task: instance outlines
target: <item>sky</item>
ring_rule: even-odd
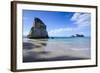
[[[36,17],[37,17],[41,19],[47,27],[47,29],[49,37],[68,37],[72,35],[78,34],[82,34],[86,36],[90,36],[91,32],[91,15],[90,13],[76,12],[63,12],[47,11],[43,11],[27,10],[23,10],[22,16],[23,28],[23,34],[24,36],[28,35],[33,24],[35,16]]]

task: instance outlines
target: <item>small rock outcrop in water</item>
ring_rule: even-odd
[[[28,36],[28,38],[48,38],[48,33],[46,29],[46,26],[43,22],[43,21],[38,18],[35,18],[34,21],[33,25]]]
[[[82,34],[75,34],[77,35],[73,35],[70,37],[86,37]]]
[[[76,34],[76,37],[84,37],[84,35],[80,34]]]

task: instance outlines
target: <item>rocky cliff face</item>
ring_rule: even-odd
[[[35,18],[34,21],[33,25],[28,36],[30,38],[48,38],[48,33],[46,29],[46,26],[43,22],[43,21],[38,18]]]

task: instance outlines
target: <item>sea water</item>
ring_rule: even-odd
[[[78,37],[72,38],[69,37],[65,38],[60,38],[48,39],[48,42],[52,42],[65,43],[66,45],[70,45],[74,47],[78,47],[83,48],[81,47],[86,48],[90,48],[91,44],[90,46],[91,43],[89,42],[91,42],[90,37]]]
[[[23,42],[34,43],[35,44],[36,43],[37,45],[37,42],[41,42],[45,44],[46,44],[44,48],[44,50],[49,51],[59,50],[57,49],[60,48],[63,50],[63,49],[67,49],[68,51],[68,49],[77,50],[85,50],[90,51],[91,45],[91,38],[89,37],[77,37],[73,38],[69,37],[64,38],[66,37],[62,38],[57,38],[59,37],[55,38],[43,39],[33,39],[25,38],[24,37]],[[41,45],[41,47],[42,47],[42,46]]]

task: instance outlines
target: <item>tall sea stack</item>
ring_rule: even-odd
[[[36,17],[34,20],[33,25],[29,33],[28,37],[31,38],[48,38],[48,33],[46,29],[46,26],[42,20]]]

